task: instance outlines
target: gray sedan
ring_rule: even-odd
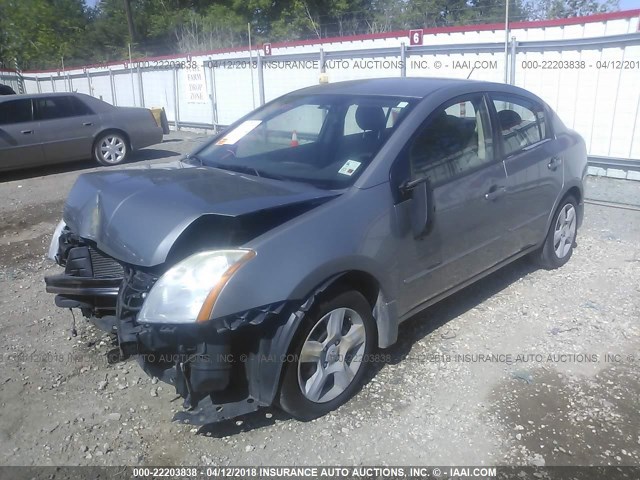
[[[45,94],[1,96],[0,101],[0,171],[16,169],[93,158],[102,165],[116,165],[124,162],[131,151],[161,142],[163,133],[149,109],[128,107],[116,107],[90,96],[76,93],[50,93]]]
[[[115,334],[119,345],[111,354],[112,362],[136,355],[144,371],[174,385],[188,411],[178,413],[178,419],[196,424],[217,421],[275,403],[297,419],[307,420],[323,415],[347,401],[357,390],[371,364],[385,358],[374,351],[397,342],[401,323],[421,310],[527,254],[547,270],[560,267],[570,260],[583,214],[583,182],[587,169],[586,145],[578,134],[567,128],[542,98],[510,85],[459,80],[406,78],[365,80],[310,87],[276,99],[247,116],[173,166],[82,174],[70,193],[49,253],[66,271],[45,279],[58,307],[77,308],[98,327]]]

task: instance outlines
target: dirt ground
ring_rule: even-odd
[[[292,464],[337,465],[639,465],[640,456],[640,210],[587,204],[585,222],[578,236],[579,247],[570,262],[559,271],[542,271],[521,260],[411,319],[401,326],[399,343],[386,351],[392,361],[377,365],[375,375],[352,401],[324,418],[303,424],[272,408],[199,430],[170,421],[181,405],[172,388],[147,377],[133,361],[108,366],[105,354],[111,347],[108,339],[78,316],[78,337],[70,336],[71,313],[55,307],[52,295],[45,294],[43,276],[60,270],[44,257],[65,197],[77,175],[95,168],[91,162],[10,174],[0,178],[0,404],[0,465],[288,465]],[[640,205],[640,182],[590,178],[588,197]],[[188,151],[205,137],[194,133],[171,134],[163,144],[136,153],[136,163],[156,163]]]

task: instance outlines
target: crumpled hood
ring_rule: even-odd
[[[67,199],[63,217],[70,229],[81,237],[96,242],[98,248],[107,254],[123,262],[141,266],[154,266],[164,262],[171,247],[183,231],[194,221],[204,215],[218,215],[234,217],[282,206],[302,203],[335,195],[335,192],[325,191],[299,183],[279,182],[212,168],[187,166],[176,162],[168,168],[140,168],[80,174]]]

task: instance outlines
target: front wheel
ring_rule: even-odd
[[[108,133],[101,135],[95,143],[93,155],[96,161],[101,164],[107,166],[112,166],[121,164],[127,159],[129,151],[128,145],[126,139],[121,133],[115,132],[108,132]]]
[[[549,231],[542,247],[535,255],[536,260],[542,267],[550,270],[561,267],[568,262],[572,255],[575,244],[577,233],[577,203],[573,196],[567,196],[560,204],[553,217]]]
[[[368,358],[375,347],[376,339],[375,322],[373,318],[371,306],[361,293],[355,291],[349,291],[337,295],[328,301],[321,302],[305,317],[295,338],[292,352],[294,361],[287,362],[280,391],[279,403],[282,409],[297,419],[305,421],[319,417],[335,409],[347,401],[358,389],[369,363]]]

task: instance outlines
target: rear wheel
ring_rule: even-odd
[[[542,248],[535,254],[535,258],[542,267],[548,269],[553,269],[561,267],[568,262],[572,255],[575,244],[577,233],[577,202],[573,196],[567,196],[560,204],[554,216],[548,233]]]
[[[343,404],[358,390],[368,365],[368,356],[374,350],[376,341],[375,324],[372,314],[372,308],[363,295],[355,291],[349,291],[337,295],[327,301],[319,303],[304,319],[297,334],[292,352],[294,360],[287,363],[284,372],[279,401],[281,408],[299,420],[309,420],[322,416]]]
[[[93,154],[96,161],[103,165],[108,166],[118,165],[124,162],[128,156],[129,150],[127,141],[123,134],[116,132],[107,132],[99,137],[94,146],[94,150]]]

